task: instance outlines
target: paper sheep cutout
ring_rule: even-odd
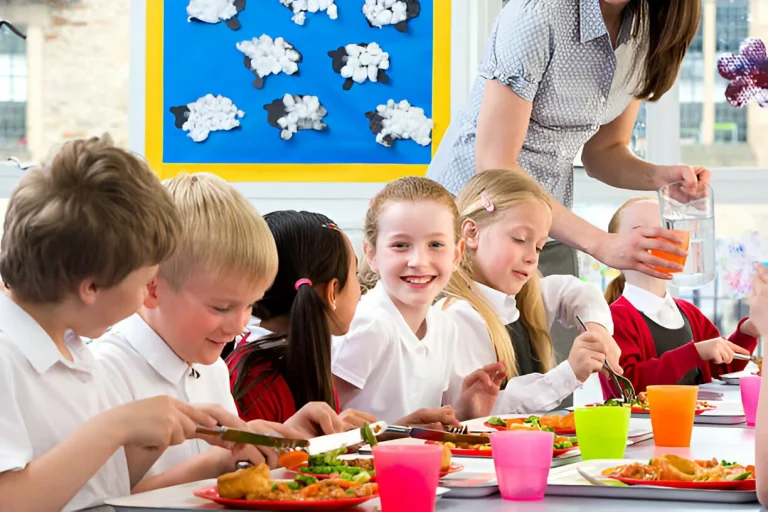
[[[300,130],[312,130],[321,131],[325,130],[327,125],[322,120],[327,114],[327,110],[322,105],[317,96],[305,95],[295,95],[285,94],[282,98],[273,100],[272,103],[264,105],[264,109],[268,112],[268,123],[272,126],[279,129],[281,139],[289,140]]]
[[[727,101],[733,106],[742,107],[754,99],[760,107],[768,107],[768,59],[766,55],[766,46],[760,39],[750,38],[741,43],[738,55],[728,54],[718,59],[718,71],[721,76],[729,81],[725,94]]]
[[[426,117],[423,109],[411,105],[406,99],[397,103],[390,99],[386,105],[378,105],[376,110],[365,114],[370,121],[369,127],[372,133],[376,135],[376,142],[386,147],[392,147],[395,141],[399,139],[410,139],[420,145],[425,146],[429,145],[431,141],[431,132],[434,125],[433,121]]]
[[[241,12],[245,9],[246,0],[190,0],[187,7],[188,21],[198,21],[211,24],[215,24],[224,21],[227,26],[233,30],[238,30],[242,27],[237,16]]]
[[[407,32],[407,25],[409,20],[416,17],[420,14],[421,6],[419,0],[365,0],[362,11],[371,27],[380,28],[389,25],[393,25],[400,32]]]
[[[332,66],[334,71],[346,79],[342,87],[345,90],[349,90],[355,82],[363,84],[366,80],[373,82],[389,83],[389,77],[385,74],[390,65],[389,54],[383,51],[377,43],[373,42],[369,44],[364,43],[341,46],[336,50],[329,51],[328,55],[333,59]]]
[[[337,6],[333,0],[280,0],[280,3],[289,9],[293,12],[292,21],[298,25],[303,26],[306,20],[306,12],[315,13],[325,11],[330,19],[334,20],[338,18],[338,10]]]
[[[264,80],[267,76],[282,73],[299,76],[298,64],[302,62],[303,58],[301,54],[296,48],[281,37],[273,39],[269,36],[264,34],[258,38],[254,38],[250,41],[243,41],[235,45],[244,55],[244,66],[256,75],[253,84],[255,88],[260,89],[264,86]]]
[[[244,112],[238,109],[230,99],[219,95],[214,97],[211,93],[187,105],[170,107],[171,112],[175,118],[175,127],[187,132],[187,136],[196,142],[202,142],[208,138],[210,132],[217,131],[231,130],[240,126],[239,118],[244,117]]]

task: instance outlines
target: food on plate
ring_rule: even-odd
[[[629,402],[625,402],[619,399],[612,399],[606,400],[603,406],[612,406],[631,407],[636,412],[646,412],[650,409],[646,392],[639,392],[636,399]],[[696,411],[701,412],[715,408],[715,406],[709,402],[705,401],[697,401],[696,406]]]
[[[609,477],[653,481],[671,481],[704,482],[750,480],[755,480],[755,468],[751,465],[746,466],[731,462],[719,461],[714,458],[710,460],[689,460],[670,453],[650,460],[648,464],[634,463],[606,469],[601,474]]]
[[[450,471],[452,464],[452,455],[449,447],[443,444],[443,451],[440,472]]]
[[[308,461],[309,455],[305,452],[301,450],[297,450],[293,451],[289,451],[281,455],[278,460],[278,465],[287,469],[294,469],[300,466]]]
[[[758,371],[756,374],[756,375],[761,376],[762,370],[762,362],[763,358],[762,357],[758,357],[755,361],[758,367]]]
[[[555,414],[552,415],[538,416],[533,415],[526,418],[513,418],[503,419],[499,417],[491,417],[487,422],[488,425],[495,427],[502,427],[508,429],[514,425],[527,424],[537,424],[541,426],[542,430],[546,430],[556,432],[575,432],[575,417],[573,412],[562,416]]]
[[[332,479],[320,481],[313,477],[301,474],[297,475],[294,481],[271,481],[269,469],[265,463],[220,476],[217,481],[219,497],[231,499],[262,500],[330,500],[371,496],[378,493],[378,486],[374,483],[360,483],[339,479]]]
[[[529,423],[515,423],[507,426],[507,431],[522,430],[534,430],[553,431],[552,428],[543,426],[537,421],[533,421]],[[470,450],[491,451],[491,444],[480,444],[458,443],[447,442],[443,444],[451,449]],[[576,438],[554,435],[553,450],[566,450],[574,447],[576,442]]]
[[[374,459],[368,458],[339,459],[338,456],[345,453],[345,448],[331,451],[318,455],[309,457],[309,460],[306,466],[300,468],[300,472],[310,474],[335,476],[342,479],[354,481],[360,483],[368,482],[371,478],[375,477]],[[452,467],[452,455],[450,449],[444,445],[443,450],[441,466],[440,472],[449,472]]]

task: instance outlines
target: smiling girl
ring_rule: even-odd
[[[552,221],[551,200],[543,189],[528,175],[501,170],[490,170],[477,175],[470,180],[457,199],[466,251],[457,271],[446,287],[447,299],[435,306],[447,312],[456,322],[462,342],[456,357],[456,375],[452,380],[448,395],[451,402],[460,399],[461,379],[476,367],[502,361],[511,377],[493,409],[499,413],[525,413],[552,409],[584,382],[591,374],[600,370],[607,354],[613,364],[617,363],[618,349],[610,334],[613,327],[610,313],[598,289],[572,276],[555,275],[540,279],[537,269],[540,253],[547,240]],[[580,334],[574,342],[567,360],[554,367],[554,353],[549,329],[556,320],[568,327],[578,325],[577,315],[585,322],[589,332]]]
[[[364,253],[374,277],[363,275],[364,284],[373,285],[360,302],[348,334],[336,340],[332,368],[342,408],[350,407],[370,413],[385,421],[392,421],[423,407],[440,407],[451,378],[459,336],[454,323],[442,312],[431,307],[449,279],[462,253],[459,232],[459,217],[454,199],[442,186],[426,178],[408,177],[390,183],[374,198],[366,215],[364,233]],[[463,381],[463,389],[455,402],[460,420],[489,414],[504,375],[498,363],[470,373]]]

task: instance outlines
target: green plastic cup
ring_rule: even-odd
[[[606,459],[623,459],[627,443],[631,410],[627,407],[601,406],[581,408],[575,410],[575,417],[576,435],[583,460]]]

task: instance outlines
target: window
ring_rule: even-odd
[[[26,42],[6,28],[1,28],[0,33],[0,152],[7,153],[11,155],[25,152],[27,124],[26,114],[27,108],[27,67]],[[23,32],[25,27],[18,27]]]

